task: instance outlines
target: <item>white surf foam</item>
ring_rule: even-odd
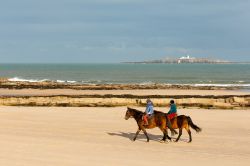
[[[14,78],[9,78],[8,81],[21,82],[41,82],[48,81],[48,79],[44,79],[40,80],[36,79],[25,79],[17,77],[12,77]]]

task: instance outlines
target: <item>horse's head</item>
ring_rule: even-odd
[[[128,119],[133,116],[131,109],[132,108],[127,107],[127,110],[125,116],[125,120],[129,120]]]

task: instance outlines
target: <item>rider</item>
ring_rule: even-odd
[[[154,111],[153,102],[149,99],[147,99],[146,102],[147,103],[146,108],[144,116],[143,114],[144,125],[148,125],[148,118],[149,118],[153,115]]]
[[[170,109],[168,113],[166,114],[168,114],[168,118],[171,119],[175,117],[176,115],[177,117],[177,108],[175,103],[174,100],[170,100]]]
[[[172,128],[171,119],[177,116],[177,110],[174,100],[170,100],[170,109],[167,114],[168,121],[167,122],[168,127],[171,131],[171,135],[177,134],[177,132]]]

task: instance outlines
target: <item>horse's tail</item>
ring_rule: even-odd
[[[188,123],[191,127],[193,129],[197,132],[201,132],[202,130],[202,129],[193,123],[192,119],[188,116],[187,117]]]

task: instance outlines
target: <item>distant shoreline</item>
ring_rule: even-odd
[[[189,62],[185,63],[186,62],[181,63],[173,62],[154,62],[144,61],[146,62],[142,61],[144,62],[122,62],[120,63],[129,64],[180,64],[178,65],[185,64],[219,64],[217,65],[224,64],[250,64],[250,62],[191,62],[193,63]]]
[[[218,59],[206,57],[193,57],[188,54],[186,56],[182,56],[178,58],[174,58],[168,57],[162,59],[150,60],[146,60],[135,62],[132,61],[127,63],[159,63],[174,64],[172,63],[181,64],[188,64],[186,63],[194,64],[198,63],[199,64],[229,64],[240,63],[242,62],[238,62],[225,60]]]
[[[4,65],[9,64],[14,65],[18,65],[18,64],[22,65],[27,64],[27,65],[38,64],[45,64],[54,65],[52,64],[57,65],[73,64],[71,65],[80,64],[78,65],[83,64],[119,64],[140,63],[146,63],[151,64],[149,63],[156,64],[179,64],[177,63],[173,63],[159,62],[143,61],[137,61],[139,62],[135,61],[136,62],[130,61],[124,61],[120,62],[109,62],[111,63],[107,62],[103,63],[95,62],[83,63],[79,62],[79,63],[74,62],[70,63],[56,63],[46,62],[48,63],[42,62],[43,63],[39,62],[32,62],[24,63],[8,62],[0,62],[0,66],[1,64]],[[249,62],[238,62],[231,61],[227,62],[207,63],[192,63],[195,64],[250,64],[250,60]],[[180,63],[183,64],[190,64],[188,63]]]

